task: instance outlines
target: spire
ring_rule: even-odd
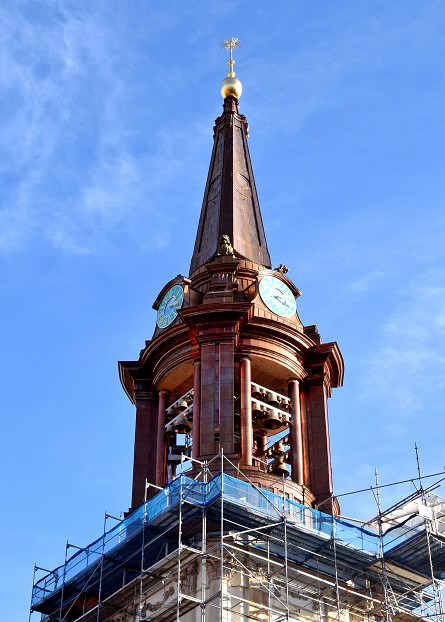
[[[224,98],[223,114],[215,120],[214,135],[214,143],[191,265],[190,274],[202,265],[212,260],[216,255],[222,236],[228,236],[236,256],[247,259],[270,268],[271,266],[247,142],[248,126],[245,116],[240,114],[238,100],[242,91],[241,81],[234,77],[232,51],[239,43],[237,39],[233,38],[223,44],[230,50],[229,69],[228,76],[222,82],[221,93]]]

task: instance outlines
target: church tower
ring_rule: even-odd
[[[146,342],[138,360],[119,362],[120,378],[125,391],[136,407],[136,417],[132,509],[137,508],[144,500],[146,480],[162,488],[176,476],[181,453],[190,454],[197,460],[210,460],[222,452],[234,464],[231,474],[272,490],[282,487],[283,477],[288,498],[332,512],[332,481],[327,402],[332,390],[343,382],[343,360],[336,342],[323,343],[315,325],[304,326],[299,318],[296,301],[301,293],[288,276],[284,264],[273,269],[268,249],[248,146],[248,122],[238,108],[242,87],[234,72],[231,53],[228,77],[222,82],[223,112],[215,121],[213,146],[189,275],[179,275],[167,282],[153,304],[158,319],[152,339]]]
[[[215,121],[212,152],[189,274],[169,279],[152,304],[158,315],[152,338],[146,342],[137,360],[119,362],[120,382],[136,410],[133,480],[131,507],[122,519],[105,513],[104,534],[85,548],[67,544],[64,563],[51,572],[35,567],[30,618],[37,612],[45,622],[290,622],[419,622],[445,622],[442,599],[445,571],[445,501],[421,488],[382,513],[377,490],[378,516],[366,522],[342,518],[333,492],[327,404],[332,390],[343,383],[343,360],[336,342],[323,343],[315,325],[303,326],[296,309],[300,293],[283,263],[274,268],[269,255],[248,146],[248,124],[238,107],[243,86],[235,76],[232,52],[238,40],[224,42],[230,53],[228,75],[222,82],[223,111]]]

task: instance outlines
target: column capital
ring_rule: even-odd
[[[134,397],[135,401],[146,400],[152,400],[154,397],[154,393],[151,381],[147,380],[137,380],[134,384]]]
[[[154,396],[153,392],[149,392],[139,391],[135,393],[135,402],[139,401],[146,400],[148,401],[153,400]]]
[[[331,342],[314,346],[311,351],[310,356],[307,362],[307,367],[310,378],[322,375],[328,377],[329,387],[336,387],[343,386],[344,364],[342,356],[338,346],[336,342]]]

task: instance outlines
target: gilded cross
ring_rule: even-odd
[[[240,43],[239,39],[233,36],[232,38],[224,41],[222,45],[225,48],[229,50],[229,59],[228,63],[229,67],[228,77],[234,77],[236,73],[232,70],[235,63],[233,59],[233,49],[239,47]]]

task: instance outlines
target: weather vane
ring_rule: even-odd
[[[242,90],[242,83],[235,77],[234,66],[235,62],[233,59],[233,49],[239,47],[240,41],[237,37],[232,37],[232,38],[224,41],[222,45],[224,48],[229,50],[229,59],[228,63],[229,67],[229,71],[226,78],[222,81],[221,90],[221,94],[224,99],[229,96],[235,97],[237,100],[241,96]]]
[[[235,63],[233,59],[233,49],[237,48],[240,44],[240,40],[236,37],[232,37],[231,39],[225,40],[222,44],[224,48],[229,50],[229,55],[230,55],[228,63],[229,67],[228,77],[234,77],[236,73],[232,70]]]

